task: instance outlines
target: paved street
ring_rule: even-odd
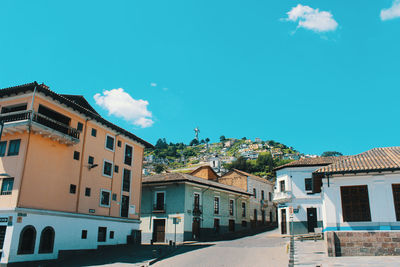
[[[205,247],[187,252],[183,253],[182,249],[189,249],[184,247],[178,251],[179,254],[168,258],[154,264],[155,267],[184,266],[231,266],[248,266],[279,267],[288,265],[288,255],[286,252],[286,245],[289,241],[288,238],[279,237],[278,229],[252,236],[229,241],[210,242],[202,243]]]

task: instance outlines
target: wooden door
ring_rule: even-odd
[[[314,228],[318,227],[317,226],[317,212],[316,208],[307,208],[307,218],[308,228],[308,232],[315,232]]]
[[[165,242],[165,219],[154,219],[153,224],[153,241],[156,242]]]
[[[192,232],[193,238],[194,240],[198,240],[200,237],[200,218],[196,217],[194,218],[193,219],[192,228]]]
[[[286,209],[281,209],[281,234],[287,234],[287,222],[286,213]]]
[[[129,205],[129,196],[122,195],[124,196],[122,196],[121,211],[121,217],[128,217]]]
[[[235,230],[235,221],[233,220],[229,220],[229,230],[230,232],[234,232]]]

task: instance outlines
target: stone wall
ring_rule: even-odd
[[[393,255],[400,256],[400,232],[389,231],[369,232],[358,231],[350,232],[345,231],[337,232],[330,231],[325,233],[325,238],[327,243],[328,255],[331,256],[386,256]]]

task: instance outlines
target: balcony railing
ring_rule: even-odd
[[[164,203],[156,203],[158,204],[154,204],[153,207],[153,213],[165,213],[166,209],[166,204]]]
[[[274,194],[273,201],[277,203],[282,203],[290,201],[292,199],[292,195],[291,191],[285,191],[281,192],[275,192]]]
[[[3,114],[0,114],[0,122],[6,123],[22,121],[27,120],[32,121],[64,134],[76,139],[79,139],[80,132],[76,129],[57,121],[53,119],[31,110],[21,111]]]
[[[202,207],[203,206],[199,205],[194,204],[193,207],[193,215],[198,216],[200,216],[202,213]]]

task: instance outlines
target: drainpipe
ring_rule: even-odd
[[[82,143],[80,166],[79,175],[78,185],[77,192],[77,196],[76,209],[75,207],[76,213],[78,213],[79,204],[81,188],[82,178],[83,169],[84,161],[85,146],[86,142],[87,126],[88,121],[92,119],[86,119],[85,121],[85,125]]]

